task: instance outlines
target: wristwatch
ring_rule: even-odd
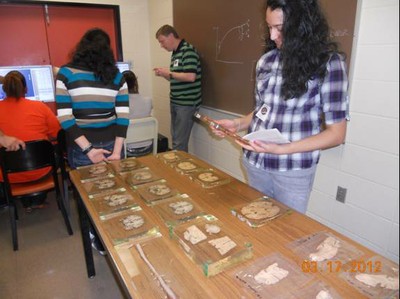
[[[169,77],[170,79],[174,79],[173,76],[173,72],[170,72]]]
[[[83,149],[82,148],[82,153],[86,155],[93,149],[93,146],[90,142],[89,145]]]

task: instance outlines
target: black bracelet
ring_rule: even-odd
[[[92,144],[90,143],[87,147],[82,150],[82,153],[86,155],[90,152],[93,148]]]

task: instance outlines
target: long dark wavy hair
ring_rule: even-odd
[[[115,64],[115,58],[110,43],[109,35],[103,30],[99,28],[93,28],[86,32],[76,46],[75,51],[71,54],[72,58],[69,64],[83,68],[93,72],[96,78],[106,84],[112,83],[118,71],[118,69]]]
[[[307,90],[307,83],[310,79],[317,78],[323,78],[326,72],[326,65],[330,57],[333,52],[338,52],[338,45],[330,37],[330,30],[326,19],[322,12],[317,0],[266,0],[266,7],[272,10],[279,9],[283,11],[284,22],[282,30],[283,43],[280,51],[282,66],[283,85],[281,94],[285,100],[298,97],[304,94]],[[267,37],[266,52],[276,48],[276,44]]]

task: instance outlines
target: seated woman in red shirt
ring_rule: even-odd
[[[0,103],[0,130],[6,135],[15,137],[23,141],[27,141],[45,139],[50,140],[55,139],[60,128],[59,122],[51,110],[43,103],[39,101],[33,101],[25,98],[27,87],[25,78],[19,71],[11,71],[5,77],[3,81],[3,89],[7,97]],[[50,168],[25,172],[11,175],[10,180],[14,183],[32,181],[37,180],[49,174]],[[28,213],[35,207],[42,207],[45,197],[44,195],[40,198],[24,198],[22,202]],[[0,171],[0,182],[4,181]]]

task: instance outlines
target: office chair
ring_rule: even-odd
[[[54,147],[50,141],[44,140],[26,142],[26,150],[20,149],[17,151],[11,151],[7,152],[4,147],[0,149],[0,160],[1,170],[3,175],[5,196],[8,203],[12,234],[13,246],[14,251],[18,250],[17,222],[16,221],[18,217],[16,207],[16,199],[26,196],[33,196],[49,190],[55,189],[57,202],[60,208],[69,235],[73,234],[72,228],[62,198],[59,185],[57,172],[56,157]],[[9,178],[9,174],[49,167],[50,165],[52,173],[38,180],[24,183],[10,183]]]
[[[124,143],[125,153],[125,157],[127,157],[127,144],[135,142],[143,141],[153,139],[153,155],[157,154],[158,130],[158,122],[156,118],[152,117],[143,117],[145,118],[130,119],[130,123],[127,132],[127,136]]]

